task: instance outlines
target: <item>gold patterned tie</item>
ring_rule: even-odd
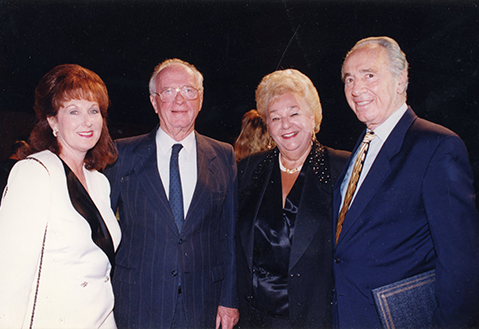
[[[371,141],[375,136],[374,132],[368,132],[364,137],[357,156],[349,182],[345,195],[344,200],[338,219],[336,231],[336,243],[337,243],[341,232],[345,216],[348,210],[357,186],[368,148]]]

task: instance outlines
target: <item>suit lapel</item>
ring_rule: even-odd
[[[318,144],[314,144],[315,149],[310,156],[305,162],[312,164],[306,167],[306,175],[300,200],[291,251],[288,272],[292,269],[306,251],[321,225],[331,216],[332,198],[330,165],[325,158],[325,152],[324,148]],[[329,222],[328,227],[331,228]]]
[[[245,188],[240,191],[240,199],[242,203],[240,206],[242,212],[238,217],[242,219],[238,224],[238,232],[243,250],[248,264],[249,270],[252,271],[254,232],[254,220],[257,216],[261,204],[274,166],[274,157],[277,152],[276,149],[266,154],[266,161],[261,161],[259,165],[255,168],[251,185]]]
[[[197,181],[190,206],[185,217],[185,221],[182,232],[186,232],[190,228],[193,223],[197,208],[202,207],[203,203],[202,199],[203,199],[206,187],[209,185],[209,182],[216,169],[214,165],[214,160],[216,157],[216,153],[214,150],[203,136],[195,132],[197,152]]]
[[[383,145],[374,162],[367,176],[363,182],[351,206],[346,215],[341,234],[337,243],[340,244],[354,224],[391,172],[390,161],[400,150],[406,133],[411,125],[417,117],[410,107],[399,121]],[[337,213],[334,217],[337,218]]]
[[[320,185],[312,170],[308,168],[300,203],[291,251],[289,267],[288,272],[292,269],[303,255],[313,239],[322,223],[329,217],[331,213],[332,195],[331,190],[327,190],[330,185]]]
[[[143,142],[138,145],[134,153],[133,170],[137,175],[139,183],[143,188],[151,204],[161,209],[157,213],[164,214],[168,214],[168,216],[162,216],[173,230],[178,230],[172,213],[169,204],[158,170],[157,158],[156,135],[156,128]]]

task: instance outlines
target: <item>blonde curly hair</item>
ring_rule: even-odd
[[[300,97],[307,106],[306,110],[314,116],[314,132],[315,134],[319,132],[322,119],[322,110],[319,95],[311,80],[306,75],[295,69],[286,69],[284,70],[279,70],[266,75],[261,81],[256,90],[256,97],[257,109],[262,118],[265,120],[269,104],[273,102],[277,97],[286,93],[290,93]]]

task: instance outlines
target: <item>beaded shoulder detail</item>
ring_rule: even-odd
[[[309,167],[311,167],[315,175],[318,179],[321,184],[327,184],[331,182],[330,170],[326,163],[326,154],[324,146],[318,142],[314,142],[310,153],[305,163],[307,163]]]
[[[326,154],[324,146],[317,142],[313,142],[312,148],[305,162],[308,167],[311,167],[320,184],[326,184],[330,183],[331,179],[330,174],[330,170],[326,163]],[[271,165],[275,158],[279,157],[279,151],[277,147],[272,150],[268,152],[263,160],[258,165],[256,169],[253,174],[253,180],[257,180],[263,173],[267,167]]]
[[[256,169],[253,174],[253,180],[257,180],[263,173],[266,168],[272,163],[274,159],[278,157],[279,153],[279,151],[277,147],[272,150],[268,152],[263,160],[258,165]]]

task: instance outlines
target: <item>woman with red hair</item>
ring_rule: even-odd
[[[114,254],[120,240],[121,235],[118,223],[110,207],[110,186],[105,176],[98,171],[116,160],[117,152],[106,127],[106,118],[109,101],[106,86],[97,74],[78,65],[68,64],[55,67],[43,77],[35,91],[35,110],[38,121],[30,136],[31,154],[16,164],[11,171],[0,208],[0,328],[116,328],[113,312],[114,300],[110,279],[110,272],[114,264]]]

